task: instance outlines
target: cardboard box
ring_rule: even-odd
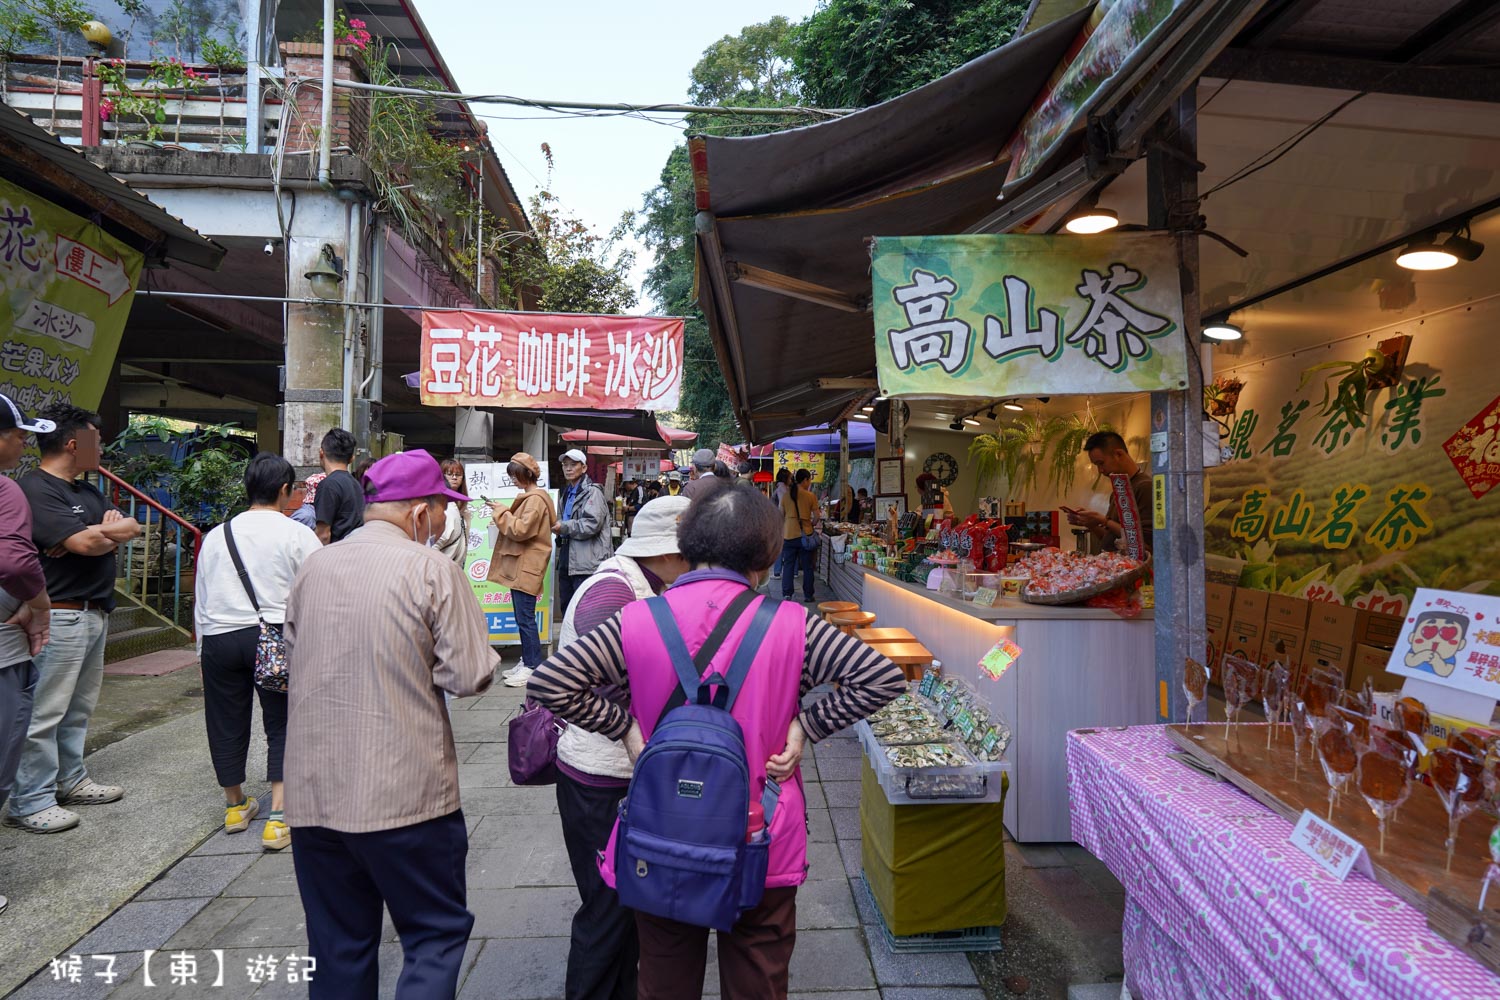
[[[1385,669],[1392,651],[1363,643],[1355,643],[1352,664],[1349,676],[1348,689],[1358,692],[1362,690],[1367,678],[1372,682],[1374,690],[1378,692],[1395,692],[1401,689],[1404,678],[1399,675],[1387,673]]]
[[[1206,624],[1208,640],[1207,660],[1205,664],[1211,677],[1218,679],[1218,667],[1222,657],[1224,643],[1227,637],[1235,590],[1234,586],[1209,581],[1205,586],[1206,602]]]
[[[1360,613],[1358,609],[1322,602],[1311,602],[1303,661],[1304,671],[1319,666],[1332,670],[1347,680],[1353,660],[1356,630]]]
[[[1404,623],[1403,616],[1385,614],[1371,611],[1360,611],[1355,634],[1355,643],[1388,649],[1394,648]]]
[[[1268,630],[1273,626],[1301,631],[1305,631],[1310,611],[1309,603],[1306,599],[1279,594],[1270,594],[1267,602],[1266,621]]]
[[[1271,595],[1264,591],[1239,588],[1235,591],[1229,627],[1224,648],[1225,654],[1239,656],[1258,664],[1261,660],[1267,609]]]

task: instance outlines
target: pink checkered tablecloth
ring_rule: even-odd
[[[1427,929],[1424,916],[1378,884],[1356,873],[1340,884],[1289,843],[1292,825],[1237,789],[1165,756],[1177,748],[1158,726],[1068,734],[1067,753],[1073,838],[1105,863],[1127,890],[1122,941],[1127,981],[1135,996],[1152,1000],[1367,998],[1378,1000],[1476,1000],[1500,997],[1500,978]]]

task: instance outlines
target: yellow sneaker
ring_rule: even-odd
[[[242,832],[248,829],[251,821],[258,813],[259,809],[257,800],[253,797],[247,797],[244,803],[239,805],[226,807],[225,820],[225,833],[232,833]]]
[[[264,825],[262,836],[262,845],[264,850],[271,851],[279,851],[291,846],[291,833],[287,824],[278,820],[268,820]]]

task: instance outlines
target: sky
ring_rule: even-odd
[[[817,0],[632,0],[571,0],[475,5],[465,0],[418,0],[418,11],[462,91],[557,100],[638,103],[685,102],[692,68],[712,42],[779,14],[800,21],[814,10]],[[569,209],[600,232],[608,232],[626,211],[639,211],[644,193],[655,185],[672,147],[683,138],[680,129],[629,118],[573,118],[499,105],[474,105],[489,123],[491,141],[523,203],[543,184],[547,175],[541,143],[549,143],[556,161],[551,189]],[[644,311],[653,305],[641,285],[649,260],[645,248],[631,236],[637,259],[633,274]],[[490,116],[523,117],[532,120],[499,120]]]

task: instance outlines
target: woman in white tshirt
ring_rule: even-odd
[[[316,535],[281,512],[289,500],[295,476],[292,465],[279,456],[262,452],[248,462],[244,480],[250,508],[209,532],[202,544],[196,570],[195,621],[204,685],[205,711],[210,755],[226,801],[225,831],[242,833],[259,812],[259,802],[243,792],[251,729],[253,692],[259,696],[268,746],[266,770],[272,793],[271,812],[262,832],[262,847],[278,851],[290,845],[290,832],[282,817],[282,771],[287,715],[287,694],[258,688],[253,680],[260,621],[281,627],[285,621],[285,603],[302,560],[322,547]],[[226,527],[230,532],[254,594],[253,602],[230,552]]]

